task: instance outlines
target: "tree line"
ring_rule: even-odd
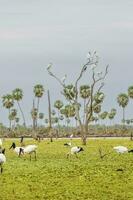
[[[50,63],[47,68],[48,74],[56,80],[62,87],[61,93],[63,97],[67,103],[65,105],[61,99],[56,100],[52,108],[51,109],[50,95],[48,99],[49,103],[49,116],[45,117],[44,113],[39,111],[40,101],[45,93],[45,87],[40,84],[35,85],[33,90],[34,94],[33,105],[31,110],[32,126],[34,130],[38,127],[38,120],[43,121],[42,125],[46,124],[49,128],[50,133],[55,125],[58,129],[59,134],[61,125],[68,127],[71,122],[76,122],[72,126],[80,130],[80,132],[83,144],[86,144],[88,129],[89,125],[93,124],[97,124],[101,120],[110,119],[110,125],[117,113],[117,109],[112,108],[108,111],[103,111],[102,106],[105,99],[105,95],[103,91],[104,86],[106,77],[108,74],[108,70],[109,66],[107,65],[104,71],[97,72],[99,62],[99,58],[96,52],[90,53],[89,51],[86,63],[82,66],[80,71],[77,77],[73,83],[66,83],[67,79],[67,75],[60,79],[57,75],[52,72],[53,65],[54,64]],[[25,127],[27,126],[26,122],[25,115],[22,108],[21,101],[24,95],[22,89],[16,88],[9,94],[3,96],[2,99],[3,106],[8,110],[9,128],[10,130],[15,128],[19,123],[18,110],[19,109],[21,116],[23,120],[23,126]],[[130,99],[133,99],[133,86],[130,86],[127,91],[127,93],[120,93],[117,98],[117,102],[121,108],[122,106],[123,112],[122,120],[123,126],[125,123],[129,124],[133,122],[133,119],[125,119],[125,109]],[[85,73],[89,73],[88,83],[80,84],[80,80],[83,79]],[[18,109],[13,107],[16,101]]]

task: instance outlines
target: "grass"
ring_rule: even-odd
[[[77,159],[74,155],[69,159],[65,158],[69,148],[63,146],[63,144],[69,140],[56,140],[52,144],[46,140],[38,143],[37,161],[34,161],[34,159],[30,162],[28,154],[20,159],[14,152],[8,150],[12,141],[10,140],[5,141],[4,145],[6,149],[7,162],[4,166],[4,171],[2,175],[0,175],[0,200],[64,200],[133,200],[133,154],[128,154],[118,155],[117,153],[113,152],[102,159],[100,158],[98,150],[100,146],[104,154],[112,151],[112,146],[123,145],[133,149],[133,143],[127,139],[117,139],[113,140],[103,139],[99,139],[95,140],[89,140],[87,146],[83,148],[85,151],[80,153]],[[26,145],[36,143],[38,142],[26,140]],[[80,140],[74,140],[75,145],[81,145]],[[124,171],[116,171],[119,169]],[[20,145],[17,140],[17,145]]]

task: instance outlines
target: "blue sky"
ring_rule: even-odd
[[[82,65],[86,59],[87,52],[96,49],[100,57],[100,61],[99,65],[102,70],[108,63],[110,67],[108,76],[106,80],[105,93],[106,91],[106,99],[102,110],[109,110],[113,107],[118,108],[118,114],[116,121],[120,120],[121,112],[116,103],[117,94],[121,92],[126,92],[129,85],[133,85],[133,66],[132,68],[133,58],[132,54],[133,50],[133,2],[130,0],[116,0],[118,1],[110,0],[82,0],[55,0],[57,1],[49,0],[25,0],[21,1],[15,0],[0,0],[0,86],[0,92],[1,96],[12,91],[14,88],[19,87],[23,89],[24,93],[24,98],[22,102],[28,123],[30,123],[30,112],[32,104],[33,92],[33,86],[37,83],[43,84],[47,91],[48,87],[52,96],[52,102],[57,99],[62,98],[58,83],[47,74],[46,67],[49,62],[53,62],[55,71],[61,78],[64,74],[68,74],[68,82],[72,82],[78,73]],[[1,114],[0,121],[7,124],[7,111],[1,107]],[[47,111],[47,96],[45,95],[41,103],[41,110],[46,113]],[[129,118],[133,116],[132,100],[127,109],[127,117]],[[88,83],[87,75],[84,76],[83,82]]]

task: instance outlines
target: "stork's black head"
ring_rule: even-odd
[[[13,148],[14,150],[16,147],[16,143],[15,145],[14,141],[9,149]]]
[[[128,153],[133,153],[133,149],[129,150],[128,149]]]
[[[64,146],[68,146],[68,143],[64,143]]]
[[[79,149],[78,153],[79,152],[83,151],[85,150],[81,147],[78,147]]]
[[[2,149],[2,154],[5,154],[5,149],[6,148]]]

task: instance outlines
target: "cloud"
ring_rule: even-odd
[[[13,40],[26,38],[28,35],[30,38],[30,33],[29,33],[25,31],[26,32],[21,31],[11,30],[0,30],[0,39],[3,40],[11,40],[9,39]]]
[[[129,20],[125,21],[120,21],[112,23],[112,25],[111,26],[115,28],[123,28],[126,29],[124,28],[132,29],[133,27],[133,21],[127,21]]]

